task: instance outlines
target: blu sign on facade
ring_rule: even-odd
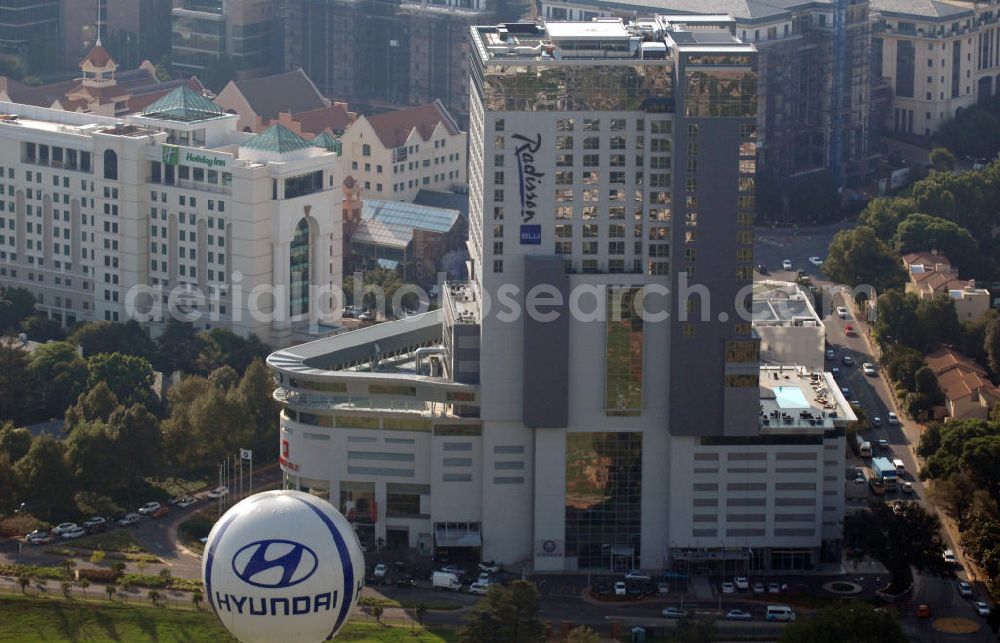
[[[203,561],[203,578],[209,603],[219,619],[236,638],[244,642],[283,641],[308,642],[325,640],[335,635],[346,621],[363,588],[364,560],[356,535],[347,520],[328,503],[309,494],[296,491],[270,491],[245,499],[226,512],[209,534]]]
[[[517,161],[520,209],[522,224],[520,228],[520,245],[539,245],[541,241],[541,225],[529,223],[534,219],[538,199],[537,195],[544,173],[538,171],[536,167],[536,155],[541,148],[542,138],[540,133],[533,139],[521,134],[516,134],[511,138],[516,142],[515,157]]]

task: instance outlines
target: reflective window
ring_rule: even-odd
[[[750,70],[731,71],[698,69],[686,71],[685,109],[687,117],[752,117],[756,115],[756,75]]]
[[[290,295],[289,304],[291,317],[309,312],[309,250],[310,246],[308,221],[303,218],[296,227],[293,239],[290,245]]]
[[[568,433],[566,440],[566,459],[565,544],[566,556],[576,556],[580,568],[626,569],[637,566],[640,552],[641,506],[642,436],[639,432],[601,433]]]
[[[608,317],[606,343],[606,391],[605,406],[607,415],[616,416],[640,415],[642,405],[643,351],[643,320],[636,310],[635,301],[640,289],[609,288],[607,292],[608,300],[607,305]]]

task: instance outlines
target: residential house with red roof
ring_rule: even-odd
[[[1000,390],[988,379],[986,370],[972,359],[950,348],[943,348],[925,356],[925,362],[937,377],[939,386],[944,394],[948,417],[953,420],[968,419],[986,419],[994,405],[1000,401]]]

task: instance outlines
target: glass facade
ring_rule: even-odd
[[[566,439],[565,520],[566,556],[576,557],[580,568],[626,569],[637,564],[640,552],[641,508],[642,434],[637,432],[600,432],[596,433],[568,433]]]
[[[723,69],[687,69],[685,76],[686,80],[684,101],[686,116],[691,117],[755,117],[757,105],[756,86],[756,75],[751,69],[724,70]]]
[[[636,299],[642,289],[636,288],[607,288],[607,304],[608,318],[606,336],[606,386],[605,407],[607,415],[620,416],[633,416],[641,414],[643,381],[643,321],[636,308]]]
[[[310,247],[309,226],[307,219],[302,219],[297,226],[290,247],[290,281],[289,312],[292,317],[307,313],[309,309],[309,251]]]
[[[530,65],[526,64],[487,66],[484,76],[481,65],[471,64],[472,78],[483,98],[483,108],[489,111],[622,111],[673,112],[673,70],[671,61],[660,61],[655,64],[631,63],[619,65]]]
[[[897,49],[895,83],[896,83],[895,90],[896,95],[902,97],[914,97],[915,74],[915,49],[913,43],[908,40],[900,40],[896,42]]]

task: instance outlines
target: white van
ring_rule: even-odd
[[[766,611],[765,621],[782,621],[786,622],[795,620],[796,616],[790,607],[782,605],[768,605]]]
[[[892,463],[896,470],[897,474],[901,474],[905,473],[905,464],[902,460],[897,458],[892,460]]]
[[[434,589],[441,590],[459,591],[461,588],[461,584],[456,574],[450,572],[434,571],[432,578],[432,585]]]

